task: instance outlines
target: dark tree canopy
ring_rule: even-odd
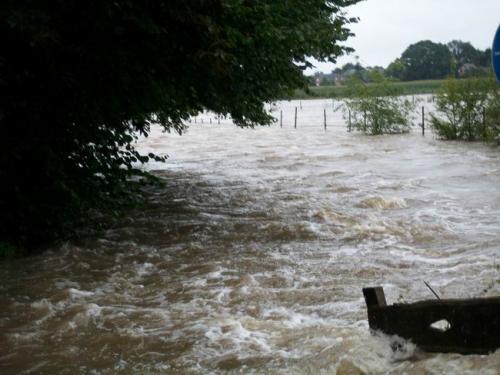
[[[456,66],[460,67],[466,64],[471,64],[480,65],[483,52],[475,48],[471,43],[458,40],[453,40],[447,44],[450,51],[455,62]]]
[[[391,77],[395,78],[399,80],[403,80],[405,77],[405,65],[402,60],[399,58],[389,64],[386,70],[386,74],[390,77]]]
[[[435,43],[427,40],[410,45],[403,53],[401,57],[401,61],[404,67],[404,72],[403,79],[406,80],[429,79],[441,79],[447,77],[450,73],[450,69],[452,62],[452,56],[447,46],[439,43]]]
[[[453,75],[457,77],[472,76],[487,76],[491,68],[491,48],[484,51],[475,48],[471,43],[458,40],[455,40],[447,44],[452,55],[453,63]]]
[[[453,40],[445,45],[428,41],[423,41],[410,45],[404,52],[402,56],[390,63],[386,70],[387,75],[394,78],[407,81],[413,80],[440,79],[453,76],[457,77],[478,76],[487,76],[491,68],[491,48],[484,51],[475,48],[471,43],[458,40]]]
[[[151,123],[158,122],[168,130],[183,131],[183,120],[203,109],[231,115],[240,126],[270,123],[270,118],[263,109],[263,104],[304,85],[303,69],[309,65],[308,57],[332,61],[348,49],[341,44],[351,35],[347,25],[355,20],[345,17],[344,8],[360,0],[284,0],[276,1],[254,0],[91,0],[87,1],[67,0],[4,0],[0,6],[0,121],[2,132],[0,140],[0,240],[28,244],[37,244],[60,235],[75,225],[76,219],[87,217],[90,209],[114,207],[130,198],[131,176],[144,174],[133,166],[155,155],[141,156],[132,147],[137,134],[147,134]]]

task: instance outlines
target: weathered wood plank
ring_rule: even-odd
[[[387,307],[382,287],[363,289],[367,306],[369,325],[372,330],[379,330],[387,334],[400,336],[411,341],[419,346],[423,350],[435,352],[455,352],[465,354],[485,354],[500,348],[500,297],[476,299],[459,299],[429,300],[406,304],[394,304]],[[445,319],[450,325],[449,329],[443,330],[435,329],[432,324]]]

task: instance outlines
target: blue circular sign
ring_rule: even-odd
[[[496,75],[498,81],[500,82],[500,25],[497,30],[492,49],[492,62],[494,71]]]

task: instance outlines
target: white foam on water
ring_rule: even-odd
[[[62,290],[63,289],[72,288],[79,289],[80,287],[79,283],[66,279],[57,279],[59,280],[55,280],[54,284],[57,288]]]
[[[90,297],[94,295],[96,293],[89,291],[80,290],[73,288],[69,288],[68,291],[69,295],[73,298],[77,298]]]
[[[85,314],[90,318],[95,318],[101,316],[103,309],[104,308],[94,303],[93,303],[86,305],[86,309]]]
[[[359,206],[364,208],[387,209],[392,209],[405,208],[407,207],[407,203],[404,199],[400,198],[385,198],[378,196],[373,196],[375,197],[370,197],[363,200],[359,204]]]
[[[251,130],[233,128],[229,120],[219,125],[198,122],[184,137],[163,133],[154,125],[151,137],[139,140],[138,149],[171,155],[166,165],[154,162],[144,166],[166,181],[165,188],[148,188],[146,207],[133,210],[110,229],[76,244],[70,242],[32,259],[14,261],[12,269],[1,264],[0,323],[8,345],[0,345],[0,357],[14,374],[40,365],[40,359],[48,361],[37,372],[48,372],[75,363],[74,372],[175,373],[251,373],[304,374],[357,373],[494,373],[500,366],[499,352],[486,356],[469,356],[422,354],[409,343],[369,333],[361,287],[383,285],[389,303],[431,299],[423,279],[446,297],[497,295],[500,291],[498,262],[500,197],[497,151],[481,146],[439,141],[414,133],[402,136],[367,137],[347,132],[341,113],[331,110],[331,101],[302,102],[297,129],[292,128],[295,102],[277,103],[284,112],[285,125]],[[328,130],[322,130],[323,109],[327,109]]]
[[[262,317],[269,320],[278,321],[286,328],[305,328],[324,324],[324,320],[314,314],[307,315],[296,312],[292,310],[281,307],[275,308],[267,309],[263,312]]]
[[[35,365],[26,370],[23,371],[19,374],[28,374],[39,373],[40,370],[44,367],[49,364],[49,361],[44,360],[42,361],[41,361]]]
[[[141,277],[147,276],[152,274],[155,272],[157,272],[157,270],[156,266],[151,263],[147,262],[142,264],[137,265],[136,270],[138,276]]]
[[[33,310],[35,310],[35,316],[38,317],[34,320],[34,324],[41,325],[45,322],[50,319],[55,315],[55,311],[54,304],[50,302],[50,301],[46,299],[42,299],[34,302],[30,305]]]

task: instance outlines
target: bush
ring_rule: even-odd
[[[412,122],[411,113],[415,107],[413,103],[405,98],[401,97],[399,91],[396,86],[390,84],[390,81],[381,74],[377,72],[373,72],[371,78],[375,82],[372,84],[366,84],[356,78],[351,79],[348,83],[347,98],[345,102],[344,119],[349,111],[350,113],[350,120],[353,128],[371,135],[404,133],[409,131]]]
[[[500,145],[500,85],[496,83],[493,83],[492,91],[490,95],[490,99],[487,107],[485,111],[486,121],[486,125],[491,135],[490,139],[495,141],[496,143]]]
[[[458,80],[450,77],[443,85],[437,96],[437,115],[431,113],[431,126],[440,138],[448,140],[483,141],[492,141],[499,132],[496,128],[498,120],[499,110],[499,98],[498,89],[493,79],[489,78],[479,78]]]

